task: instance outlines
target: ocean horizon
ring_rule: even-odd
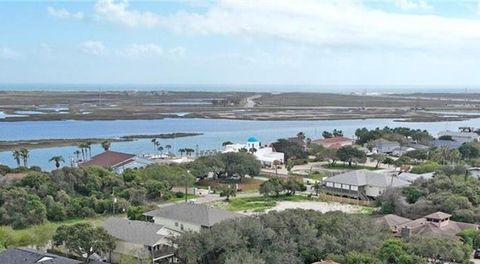
[[[186,92],[190,91],[201,92],[264,92],[268,93],[309,92],[319,93],[370,94],[409,93],[480,93],[480,86],[463,86],[419,85],[300,85],[260,84],[244,85],[222,84],[113,84],[107,84],[103,83],[97,84],[66,84],[26,83],[0,83],[0,91],[104,91],[171,91]]]

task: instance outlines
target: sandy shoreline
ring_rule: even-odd
[[[128,135],[116,138],[84,138],[62,139],[50,139],[28,140],[0,141],[0,151],[9,151],[22,148],[32,149],[45,148],[68,146],[75,146],[86,142],[90,142],[92,144],[100,144],[104,141],[107,140],[111,142],[125,142],[132,141],[140,139],[149,139],[153,138],[164,139],[195,136],[202,135],[202,133],[165,133],[163,134],[155,134],[133,135]]]

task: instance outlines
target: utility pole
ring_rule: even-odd
[[[188,195],[187,180],[187,175],[185,175],[185,202],[188,202]],[[190,174],[190,170],[187,170],[187,173]]]

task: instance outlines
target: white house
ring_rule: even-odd
[[[258,149],[256,152],[254,152],[255,157],[265,166],[272,166],[274,162],[274,161],[278,161],[281,164],[285,163],[284,162],[285,157],[284,153],[274,151],[272,147],[266,147]]]
[[[456,131],[447,130],[443,131],[440,131],[438,134],[439,137],[446,136],[450,136],[454,141],[464,143],[469,142],[480,141],[480,137],[477,133],[464,131]]]
[[[262,146],[260,142],[259,142],[257,138],[252,136],[248,139],[246,144],[239,144],[237,143],[226,145],[223,153],[234,152],[239,152],[242,148],[250,152],[261,162],[263,166],[272,166],[274,161],[278,161],[280,164],[284,164],[285,156],[283,152],[277,152],[271,147]]]

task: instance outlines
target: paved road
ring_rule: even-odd
[[[261,95],[256,95],[246,98],[246,102],[244,106],[244,107],[249,108],[253,108],[256,104],[254,100],[255,99],[257,99],[261,97]]]

